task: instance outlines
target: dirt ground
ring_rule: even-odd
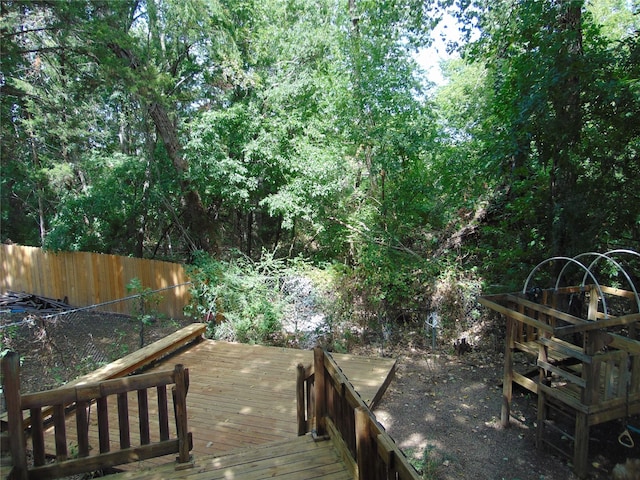
[[[374,413],[418,469],[422,471],[425,479],[444,480],[464,479],[521,480],[575,480],[566,459],[535,450],[536,397],[515,389],[511,427],[503,430],[500,425],[502,360],[500,352],[473,351],[460,356],[446,353],[432,354],[429,350],[388,344],[384,355],[397,358],[399,367],[395,377]],[[22,356],[22,392],[51,388],[139,348],[139,324],[126,317],[94,313],[77,319],[63,319],[42,329],[37,322],[16,328],[2,329],[2,348],[15,348]],[[613,466],[629,457],[640,458],[640,445],[628,450],[617,443],[621,425],[616,423],[605,428],[592,429],[591,456],[591,480],[610,479]],[[172,332],[189,322],[161,321],[145,329],[143,342],[147,344]],[[376,347],[361,346],[351,353],[379,356],[380,352]],[[0,325],[17,321],[13,315],[2,314]]]
[[[510,428],[502,428],[500,422],[502,398],[502,359],[500,354],[489,355],[482,352],[471,352],[459,357],[455,355],[432,355],[415,349],[398,354],[399,366],[396,376],[375,412],[376,416],[418,469],[422,470],[424,478],[443,480],[465,479],[518,480],[577,480],[566,458],[537,450],[535,444],[536,396],[518,388],[514,390]],[[624,463],[627,458],[640,458],[640,449],[637,445],[632,449],[624,448],[616,441],[622,427],[618,421],[604,426],[592,428],[590,447],[590,479],[603,480],[613,478],[611,472],[616,463]]]

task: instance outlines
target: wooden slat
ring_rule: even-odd
[[[121,393],[117,395],[118,409],[118,416],[120,448],[121,449],[131,448],[131,442],[129,418],[129,414],[128,395],[125,393]]]
[[[520,322],[531,325],[541,330],[552,332],[554,328],[549,325],[516,311],[512,310],[509,308],[493,302],[482,297],[479,297],[478,301],[483,305],[489,307],[495,311]]]
[[[166,385],[173,382],[173,372],[169,371],[162,371],[153,373],[133,376],[125,378],[108,380],[104,382],[87,384],[76,386],[66,387],[62,387],[52,390],[28,394],[21,397],[21,404],[23,409],[28,409],[37,406],[44,405],[67,404],[77,401],[88,401],[97,398],[129,391],[135,389],[143,389],[158,385]]]
[[[616,317],[610,315],[609,318],[595,321],[584,322],[556,328],[555,331],[555,335],[559,336],[563,336],[575,333],[602,329],[616,326],[629,325],[640,321],[640,313],[634,313]]]
[[[139,461],[158,456],[169,454],[177,451],[178,445],[178,439],[163,442],[106,453],[100,456],[95,456],[79,459],[73,459],[58,463],[34,468],[29,471],[29,478],[35,480],[44,480],[58,478],[73,475],[84,472],[120,465],[126,462],[132,462]]]
[[[514,371],[512,376],[513,382],[522,386],[533,393],[538,393],[538,383],[531,379],[519,373]]]
[[[538,366],[552,372],[570,382],[581,388],[586,388],[586,382],[584,378],[578,377],[569,372],[544,361],[538,360]]]
[[[78,438],[77,437],[78,451],[78,457],[85,457],[89,455],[89,437],[88,433],[89,427],[89,423],[87,410],[89,406],[86,402],[78,402],[76,406],[76,423]]]
[[[150,426],[149,419],[148,396],[147,390],[140,390],[137,392],[138,402],[138,408],[137,417],[139,421],[140,445],[146,445],[150,443]]]
[[[585,354],[583,349],[569,343],[556,338],[551,339],[549,338],[540,338],[538,341],[544,345],[559,352],[564,356],[577,359],[588,364],[592,363],[592,356]]]
[[[45,461],[44,431],[43,426],[42,410],[39,408],[35,408],[30,411],[31,418],[33,419],[33,427],[31,433],[33,453],[34,463],[36,466],[43,465]]]
[[[221,457],[209,456],[198,458],[195,468],[188,470],[175,470],[174,465],[161,466],[148,470],[131,471],[111,476],[113,480],[158,480],[162,479],[209,480],[225,480],[229,479],[258,480],[274,479],[305,480],[313,478],[319,480],[353,480],[353,476],[346,468],[339,458],[334,445],[331,441],[314,442],[310,436],[302,436],[255,448],[246,449]]]
[[[169,419],[167,397],[167,391],[166,386],[159,386],[157,389],[157,394],[158,418],[160,441],[169,440]]]
[[[109,432],[108,409],[107,398],[102,397],[97,400],[98,429],[99,441],[99,449],[100,453],[105,453],[110,451]]]
[[[206,324],[198,323],[194,323],[164,338],[142,348],[91,373],[69,382],[65,387],[86,384],[125,376],[144,367],[153,363],[203,336],[206,330]]]
[[[545,395],[555,398],[577,411],[587,413],[589,410],[588,406],[583,404],[575,391],[568,388],[557,388],[559,387],[552,388],[540,383],[538,386],[540,390],[544,391]]]
[[[64,405],[58,403],[53,409],[54,434],[55,442],[56,461],[62,461],[66,460],[68,455],[66,439],[66,433],[65,412]]]

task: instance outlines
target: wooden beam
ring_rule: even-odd
[[[14,467],[12,473],[14,478],[21,480],[26,480],[28,475],[27,471],[26,448],[25,437],[23,427],[22,409],[20,403],[20,359],[18,354],[14,352],[7,352],[2,359],[2,372],[3,376],[2,381],[6,405],[7,413],[8,426],[10,438],[10,448]]]
[[[570,326],[557,327],[554,332],[554,335],[563,336],[575,333],[611,327],[616,326],[629,325],[640,321],[640,313],[634,313],[617,317],[608,316],[610,318],[569,325]]]
[[[356,447],[356,459],[358,467],[358,480],[368,480],[374,478],[374,472],[373,465],[375,465],[373,458],[375,454],[372,447],[371,433],[369,427],[370,424],[368,412],[366,407],[360,406],[355,409],[355,425]]]
[[[513,319],[535,327],[543,331],[553,332],[553,327],[545,323],[539,321],[526,315],[494,302],[482,297],[479,297],[478,301],[483,305],[494,310],[495,311]],[[548,307],[545,307],[551,311],[554,311]],[[512,298],[517,299],[517,296]],[[543,307],[540,304],[539,307]]]
[[[80,385],[114,378],[123,377],[131,373],[149,365],[192,342],[199,340],[204,334],[206,330],[206,324],[200,323],[194,323],[175,332],[122,358],[68,383],[65,387],[76,385]]]
[[[326,398],[324,356],[325,358],[324,350],[320,347],[314,347],[314,373],[315,411],[316,435],[321,436],[326,435]]]
[[[301,363],[297,365],[296,394],[297,413],[298,429],[298,437],[307,434],[307,425],[305,402],[305,366]]]
[[[58,478],[110,467],[123,464],[157,457],[174,453],[178,451],[178,439],[161,442],[157,442],[147,445],[125,449],[88,457],[68,460],[66,461],[33,468],[29,472],[29,480],[45,480]]]

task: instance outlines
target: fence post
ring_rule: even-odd
[[[188,387],[188,372],[182,364],[177,364],[174,369],[175,393],[175,405],[176,421],[179,449],[178,464],[187,464],[190,460],[190,445],[187,418],[186,398]]]
[[[326,399],[325,378],[324,355],[324,350],[320,347],[314,347],[314,368],[315,412],[316,436],[324,436],[326,433],[326,422],[325,418],[326,412]]]
[[[3,388],[6,404],[9,436],[10,447],[13,464],[13,478],[21,480],[27,480],[28,476],[26,454],[26,441],[24,433],[23,420],[21,405],[20,386],[20,364],[19,355],[15,352],[7,352],[2,359]]]

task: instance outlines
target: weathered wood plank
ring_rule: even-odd
[[[97,470],[122,464],[126,462],[133,462],[142,460],[153,457],[169,454],[176,451],[178,447],[178,439],[163,442],[106,453],[99,457],[95,456],[79,459],[73,459],[58,463],[33,468],[29,472],[29,479],[38,480],[44,480],[63,477],[93,470]]]
[[[340,461],[332,441],[314,442],[310,436],[300,436],[265,446],[243,450],[221,457],[208,456],[196,459],[195,469],[184,471],[175,470],[173,465],[160,466],[152,469],[131,471],[111,476],[113,480],[162,480],[167,479],[184,480],[225,480],[231,478],[247,480],[263,480],[276,478],[282,480],[305,480],[309,479],[328,480],[352,480],[353,476],[347,470],[344,464]]]
[[[201,323],[194,323],[164,338],[142,348],[126,356],[75,380],[68,383],[65,387],[85,384],[119,377],[123,377],[146,366],[151,364],[203,336],[206,330],[206,325]]]
[[[119,431],[120,443],[120,449],[125,449],[131,447],[129,416],[128,394],[120,393],[117,397]]]

